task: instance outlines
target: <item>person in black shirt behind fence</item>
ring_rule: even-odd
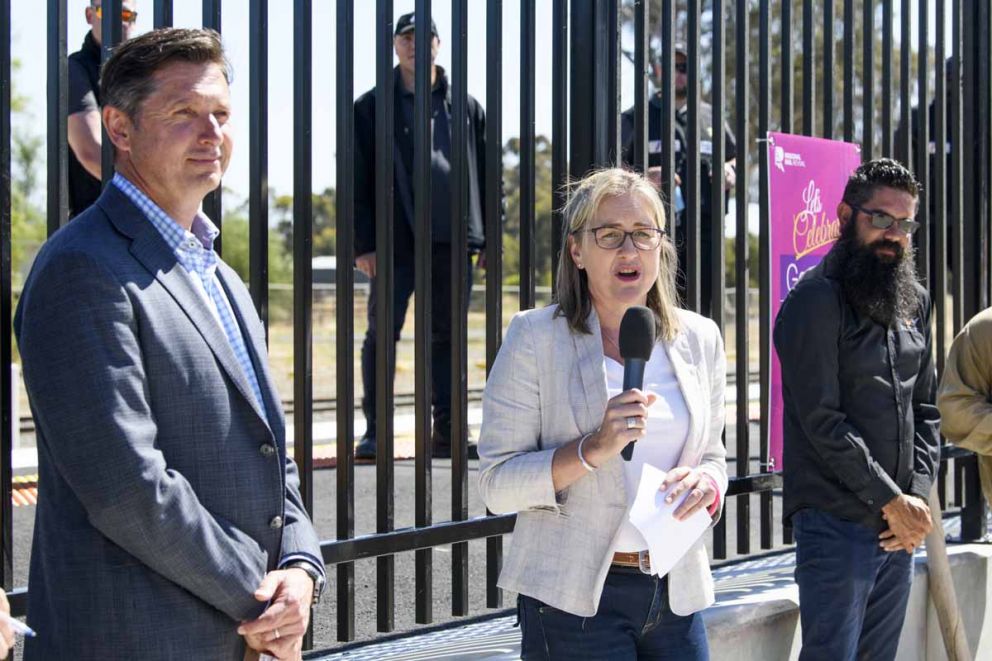
[[[451,98],[448,80],[442,67],[433,64],[441,43],[432,20],[432,85],[431,208],[432,230],[432,330],[431,345],[433,417],[432,454],[436,457],[450,457],[453,438],[451,427],[451,255],[453,231],[450,203],[452,134]],[[394,341],[398,341],[415,283],[413,168],[414,135],[415,15],[411,12],[397,19],[393,45],[400,63],[395,69],[394,114],[395,136],[394,163],[394,286],[393,291]],[[376,341],[375,285],[376,265],[375,213],[378,199],[375,183],[375,89],[363,94],[355,103],[355,243],[356,267],[371,279],[368,307],[368,327],[362,349],[361,360],[364,389],[362,408],[368,426],[354,453],[357,459],[374,459],[376,455]],[[469,95],[467,99],[467,125],[468,211],[465,298],[461,303],[463,313],[467,313],[474,255],[479,255],[479,267],[484,267],[482,250],[485,244],[483,213],[485,194],[485,114],[479,103]],[[475,445],[469,445],[469,457],[478,457]]]
[[[101,194],[101,159],[102,129],[100,113],[99,81],[101,61],[102,27],[102,13],[101,0],[91,0],[91,5],[86,8],[86,21],[92,27],[84,39],[81,49],[68,57],[68,77],[69,87],[67,133],[69,147],[68,158],[69,216],[74,217],[90,206]],[[136,0],[123,0],[122,19],[123,40],[131,37],[137,17]]]
[[[687,282],[684,270],[687,261],[686,214],[684,199],[684,186],[688,173],[688,121],[687,50],[683,44],[675,44],[675,69],[674,73],[675,101],[675,189],[672,194],[675,202],[675,236],[680,270],[676,282],[677,290],[682,302],[686,300]],[[725,162],[721,173],[714,173],[713,156],[713,110],[711,105],[701,101],[698,112],[700,167],[700,253],[705,265],[712,250],[713,212],[711,198],[711,181],[715,175],[722,178],[725,189],[729,190],[735,183],[736,144],[735,137],[729,126],[724,123]],[[648,166],[646,176],[660,189],[662,178],[661,138],[662,128],[662,101],[660,90],[649,99],[648,124]],[[624,164],[633,165],[634,108],[623,112],[621,126]],[[712,275],[708,268],[700,268],[700,288],[702,303],[701,313],[708,317],[711,313],[711,299],[713,290]],[[663,74],[659,58],[655,57],[653,65],[655,80],[661,82]]]

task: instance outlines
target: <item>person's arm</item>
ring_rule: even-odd
[[[921,325],[925,340],[925,351],[917,377],[913,392],[912,404],[914,419],[914,473],[909,492],[926,502],[936,475],[937,467],[939,463],[940,428],[940,413],[936,404],[936,371],[933,357],[931,323],[931,306],[929,296],[924,294],[921,304]]]
[[[69,145],[77,159],[93,177],[100,179],[102,168],[102,122],[98,103],[88,75],[84,67],[73,58],[68,60],[68,105],[67,136]]]
[[[559,510],[560,501],[553,482],[552,467],[555,449],[541,448],[541,402],[537,371],[538,357],[528,319],[524,316],[516,316],[511,322],[487,379],[483,399],[483,418],[479,442],[479,486],[483,501],[492,513],[503,513],[534,509]]]
[[[982,313],[966,325],[952,343],[945,365],[937,397],[937,402],[941,415],[940,431],[954,444],[983,455],[992,455],[992,376],[992,314]]]
[[[873,512],[880,512],[885,505],[903,493],[882,467],[873,459],[860,431],[851,424],[841,407],[838,348],[841,331],[841,300],[829,282],[820,278],[805,278],[790,293],[779,312],[773,331],[774,345],[780,359],[783,387],[787,390],[803,431],[825,470],[830,471]]]
[[[46,454],[66,481],[96,529],[149,568],[238,621],[256,617],[264,607],[252,596],[265,574],[269,558],[258,542],[231,522],[204,508],[185,476],[168,466],[158,444],[157,422],[149,401],[149,377],[146,373],[135,310],[127,292],[112,273],[88,254],[74,253],[53,256],[33,272],[20,302],[15,325],[27,384]]]
[[[100,114],[97,110],[88,110],[69,115],[67,121],[68,131],[67,135],[69,145],[77,159],[90,175],[97,179],[101,179],[102,165],[102,126]]]

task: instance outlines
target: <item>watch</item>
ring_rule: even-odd
[[[285,566],[284,569],[297,568],[306,572],[313,582],[313,596],[312,605],[317,605],[319,601],[326,582],[324,575],[311,563],[303,560],[293,562]]]

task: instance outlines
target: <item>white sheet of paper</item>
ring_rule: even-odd
[[[671,484],[665,493],[658,490],[665,477],[666,472],[644,463],[636,496],[628,516],[630,521],[641,533],[647,542],[650,556],[651,573],[658,576],[665,576],[696,542],[710,525],[711,517],[703,508],[684,521],[679,521],[672,515],[682,500],[670,504],[665,502],[665,495],[675,486]]]

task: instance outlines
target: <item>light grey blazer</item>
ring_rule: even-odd
[[[24,659],[179,659],[242,660],[245,645],[236,631],[239,621],[257,617],[265,606],[252,596],[260,581],[286,554],[303,553],[320,560],[319,541],[301,502],[296,466],[286,453],[284,418],[267,364],[264,332],[247,291],[235,272],[222,262],[217,269],[254,362],[268,415],[263,415],[226,336],[161,235],[116,186],[109,185],[95,205],[54,234],[38,255],[18,306],[15,324],[27,387],[38,430],[39,492],[29,578],[28,621],[39,637],[27,640]]]
[[[512,321],[485,385],[480,443],[480,489],[487,508],[496,513],[518,512],[516,523],[499,582],[502,588],[527,595],[558,609],[581,616],[596,614],[621,523],[628,509],[621,457],[617,456],[556,495],[552,479],[552,458],[556,448],[599,428],[608,399],[599,320],[593,311],[589,320],[591,334],[572,333],[564,316],[555,317],[556,306],[519,313]],[[690,414],[689,433],[678,465],[696,466],[717,481],[722,504],[728,483],[721,435],[725,422],[726,359],[719,330],[710,319],[679,309],[680,331],[673,341],[664,343]],[[714,600],[713,582],[702,538],[669,574],[669,595],[672,611],[685,616],[709,606]]]

